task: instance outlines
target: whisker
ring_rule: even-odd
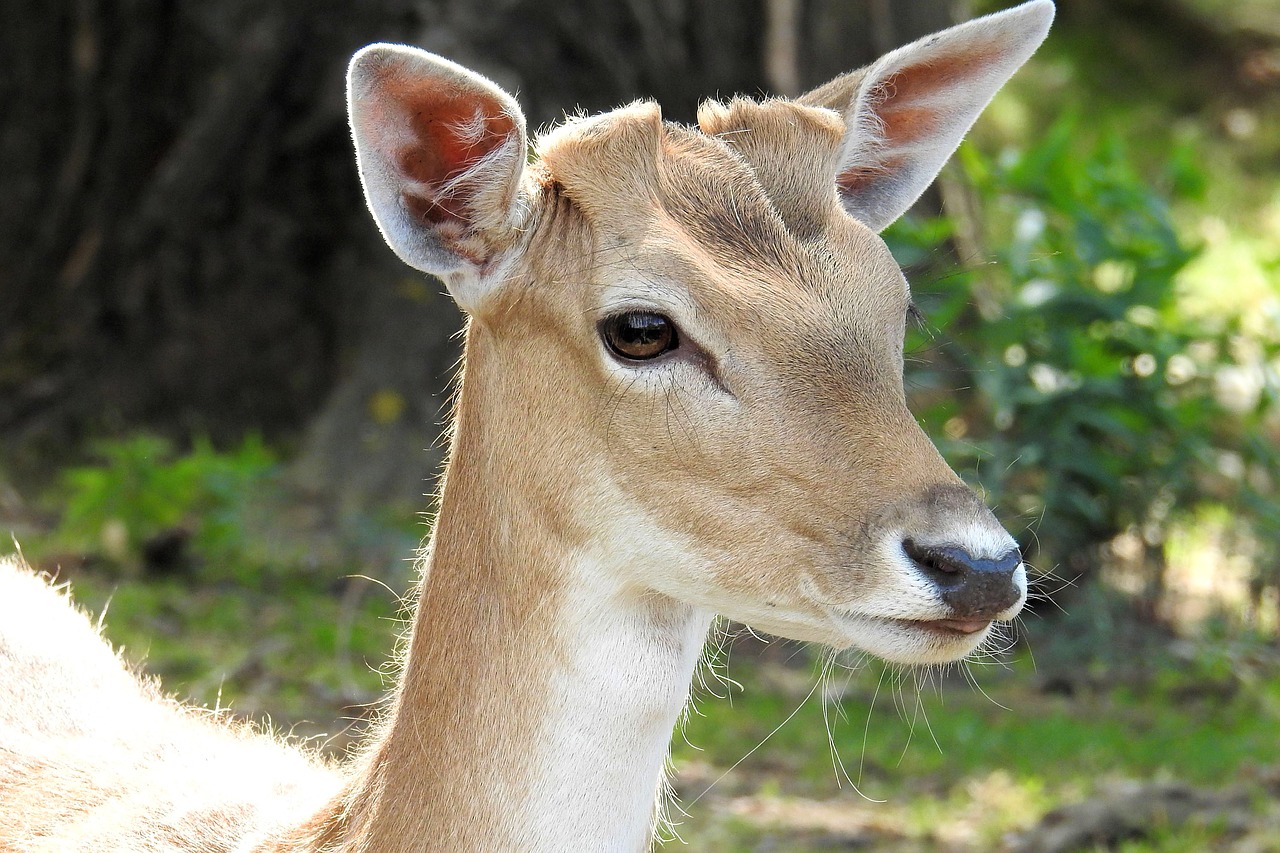
[[[814,686],[806,696],[786,718],[750,750],[725,771],[695,798],[689,804],[690,808],[694,805],[757,751],[792,720],[813,696],[821,684],[821,680],[815,680]]]

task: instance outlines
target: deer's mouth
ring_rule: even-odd
[[[993,620],[942,618],[938,619],[890,618],[869,617],[871,621],[878,622],[892,630],[944,643],[954,641],[970,644],[984,637],[993,624]]]
[[[906,618],[857,613],[830,607],[829,613],[847,645],[855,647],[892,662],[908,664],[938,664],[962,659],[976,650],[988,637],[995,620],[942,618]]]
[[[992,620],[956,619],[938,619],[913,622],[909,620],[901,620],[918,628],[946,635],[950,634],[962,636],[971,636],[986,630],[992,625]]]

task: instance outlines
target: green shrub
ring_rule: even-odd
[[[103,555],[117,562],[136,565],[141,561],[144,545],[162,534],[183,531],[195,555],[210,561],[238,556],[244,549],[246,522],[252,498],[278,468],[275,456],[256,435],[246,438],[239,448],[225,453],[215,450],[207,440],[197,440],[190,451],[180,455],[167,440],[151,436],[139,436],[97,444],[95,451],[102,463],[68,469],[62,476],[57,499],[63,510],[54,538],[60,545]]]
[[[908,347],[920,351],[907,368],[920,415],[958,471],[975,474],[1025,546],[1047,569],[1069,562],[1068,577],[1097,562],[1097,546],[1128,530],[1143,536],[1158,571],[1168,525],[1206,503],[1226,504],[1259,541],[1276,543],[1280,504],[1276,481],[1280,452],[1264,431],[1266,418],[1276,416],[1280,387],[1276,371],[1280,335],[1246,337],[1239,318],[1193,316],[1181,306],[1177,277],[1196,252],[1180,237],[1163,196],[1134,170],[1118,137],[1108,136],[1082,153],[1075,118],[1062,119],[1036,147],[991,162],[965,147],[957,158],[974,192],[992,264],[937,271],[940,249],[953,232],[948,221],[905,222],[888,233],[890,244],[904,263],[932,262],[935,284],[913,282],[915,297],[931,324],[941,327],[936,344],[920,334]],[[1181,157],[1168,184],[1175,189],[1198,185],[1189,159]]]

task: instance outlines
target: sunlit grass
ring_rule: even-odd
[[[1092,797],[1125,780],[1175,780],[1218,790],[1238,784],[1263,792],[1280,766],[1280,658],[1265,637],[1241,629],[1180,641],[1140,623],[1101,579],[1076,596],[1070,612],[1044,622],[1029,616],[1025,630],[1042,661],[1038,672],[1022,646],[1006,664],[925,673],[842,659],[831,662],[819,651],[791,643],[761,648],[748,633],[726,650],[673,743],[679,804],[671,809],[672,832],[696,851],[803,851],[862,845],[883,851],[989,851],[1009,848],[1009,840],[1057,808]],[[209,707],[226,707],[339,754],[347,749],[387,684],[384,674],[401,628],[400,590],[366,579],[362,560],[327,554],[302,560],[291,545],[271,545],[289,513],[261,499],[271,482],[254,454],[171,457],[134,441],[125,461],[81,476],[79,531],[62,528],[32,537],[29,555],[43,568],[54,571],[65,554],[76,597],[91,613],[104,615],[106,636],[173,693]],[[1177,565],[1199,554],[1207,569],[1222,572],[1222,512],[1190,518],[1168,552]],[[1149,837],[1122,849],[1145,851],[1208,850],[1237,828],[1208,821],[1164,828],[1157,822]],[[422,524],[397,525],[394,519],[369,519],[365,537],[398,554],[410,553]],[[196,531],[191,550],[174,561],[145,561],[143,543],[177,525]],[[117,509],[138,483],[155,481],[177,497],[122,517]],[[87,549],[119,526],[126,529],[117,552]],[[209,505],[229,523],[215,529],[198,512]],[[1249,818],[1264,850],[1272,824]],[[400,560],[398,586],[413,574]],[[1070,676],[1051,690],[1051,671]],[[174,500],[190,509],[170,518]],[[1258,794],[1260,812],[1275,806]]]
[[[1241,784],[1260,791],[1280,763],[1280,673],[1236,639],[1215,649],[1209,639],[1190,658],[1153,658],[1141,683],[1127,685],[1110,674],[1065,696],[1043,690],[1046,680],[1024,653],[1004,666],[973,666],[971,683],[956,670],[924,678],[872,662],[830,668],[822,685],[816,651],[799,646],[730,649],[721,673],[741,687],[708,678],[721,697],[702,691],[673,743],[680,806],[671,810],[675,833],[695,851],[816,851],[842,844],[885,850],[983,851],[1005,849],[1013,834],[1032,828],[1050,811],[1098,793],[1121,780],[1175,779],[1214,790]],[[96,614],[106,608],[106,635],[178,695],[255,717],[269,716],[274,727],[304,737],[337,735],[318,742],[339,753],[350,744],[349,725],[386,686],[381,673],[400,629],[397,597],[384,588],[334,571],[267,574],[251,589],[226,581],[203,585],[180,579],[104,579],[87,573],[74,583],[77,598]],[[1235,829],[1210,823],[1166,828],[1119,849],[1137,851],[1209,850]],[[1272,807],[1259,795],[1259,812]],[[1076,630],[1065,621],[1056,630]]]
[[[745,686],[731,701],[703,701],[675,745],[676,766],[698,778],[681,790],[691,805],[678,831],[693,849],[753,849],[768,836],[770,850],[807,850],[804,839],[815,833],[839,837],[858,827],[878,839],[876,849],[995,849],[1009,833],[1029,828],[1051,809],[1080,799],[1119,779],[1176,779],[1212,787],[1232,786],[1262,768],[1280,762],[1280,717],[1255,695],[1197,695],[1190,682],[1174,675],[1142,694],[1121,688],[1093,695],[1068,697],[1043,695],[1029,666],[1019,661],[1010,672],[983,672],[977,676],[989,698],[959,679],[919,693],[909,678],[895,702],[886,684],[873,706],[879,667],[867,667],[828,711],[835,751],[859,789],[852,791],[835,764],[819,700],[811,699],[764,745],[704,794],[707,784],[753,749],[808,693],[794,689],[782,694],[763,685],[773,677],[753,664],[731,666],[729,674]],[[1175,833],[1134,850],[1185,850]],[[1203,827],[1192,834],[1197,840],[1221,835]]]
[[[72,584],[76,600],[92,613],[103,615],[104,633],[128,660],[161,679],[165,690],[201,705],[224,707],[254,717],[265,716],[299,734],[333,734],[345,727],[335,719],[357,717],[385,688],[384,671],[400,627],[397,601],[390,591],[358,578],[340,579],[337,584],[324,583],[314,576],[274,577],[263,589],[224,584],[201,586],[174,579],[143,581],[82,577]]]

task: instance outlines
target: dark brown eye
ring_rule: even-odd
[[[650,312],[629,312],[604,319],[600,326],[601,337],[609,351],[617,358],[629,361],[645,361],[654,359],[676,348],[679,344],[679,338],[675,324],[666,315]]]

